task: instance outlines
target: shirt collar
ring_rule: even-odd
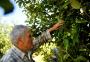
[[[25,53],[21,51],[21,50],[14,46],[14,49],[17,54],[23,59],[25,55]]]

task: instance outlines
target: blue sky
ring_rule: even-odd
[[[2,8],[0,8],[0,23],[9,24],[15,24],[16,25],[21,24],[26,25],[25,22],[26,18],[27,20],[26,15],[21,11],[24,9],[20,8],[19,7],[15,2],[16,1],[12,0],[11,1],[14,5],[14,11],[13,12],[6,15],[3,15],[4,12]]]

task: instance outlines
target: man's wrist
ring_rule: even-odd
[[[51,29],[48,29],[48,32],[52,33],[51,32],[55,30],[53,28],[49,28]]]

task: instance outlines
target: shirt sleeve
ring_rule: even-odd
[[[33,50],[35,50],[41,45],[46,42],[51,40],[51,36],[49,32],[48,31],[44,31],[46,32],[43,32],[40,36],[33,40],[33,44],[34,46]]]

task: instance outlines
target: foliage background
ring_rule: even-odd
[[[28,20],[26,21],[31,28],[32,28],[33,34],[36,38],[42,31],[44,31],[49,28],[54,24],[60,20],[61,19],[65,20],[65,22],[64,26],[60,29],[52,33],[52,38],[55,40],[44,45],[46,45],[52,43],[56,45],[56,48],[58,48],[58,61],[61,62],[84,62],[89,61],[90,57],[90,28],[90,1],[82,0],[16,0],[16,1],[19,5],[20,7],[24,7],[24,12],[25,10],[27,17],[28,15]],[[54,53],[50,54],[48,54],[48,51],[50,51],[46,49],[46,46],[43,46],[44,48],[41,47],[39,50],[38,54],[43,53],[40,55],[44,55],[44,57],[45,61],[49,62],[51,61],[47,58],[51,58]],[[48,49],[53,50],[52,49],[54,48],[49,48],[50,45],[48,45]],[[47,50],[47,54],[46,52]],[[41,60],[40,62],[42,62]]]
[[[52,37],[54,40],[51,41],[53,42],[49,42],[40,47],[34,54],[34,56],[40,56],[38,57],[42,59],[37,60],[37,62],[50,62],[50,61],[52,62],[52,57],[54,54],[53,49],[56,48],[58,49],[57,55],[58,59],[58,62],[86,62],[90,61],[90,31],[90,1],[82,0],[16,0],[16,1],[19,5],[19,6],[24,8],[24,12],[25,11],[28,18],[26,22],[29,24],[26,24],[32,28],[33,36],[37,37],[37,36],[41,34],[42,31],[44,31],[49,28],[54,24],[60,20],[61,19],[65,20],[65,22],[64,26],[60,29],[51,33]]]
[[[11,33],[12,26],[8,25],[4,25],[0,23],[0,59],[2,57],[11,46],[10,38],[9,37],[10,31]]]

